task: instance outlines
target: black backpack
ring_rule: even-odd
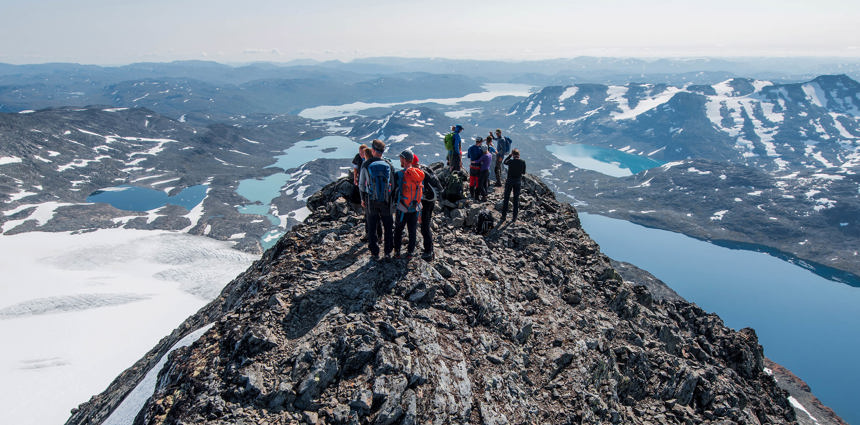
[[[475,233],[482,235],[487,234],[490,230],[494,228],[494,220],[492,215],[489,210],[484,209],[480,211],[477,217],[477,222],[475,228]]]

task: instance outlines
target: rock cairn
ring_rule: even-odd
[[[752,328],[734,332],[718,318],[683,300],[657,300],[646,288],[625,282],[582,229],[575,208],[557,201],[551,191],[535,177],[525,176],[519,220],[478,236],[471,230],[478,211],[489,208],[498,222],[501,190],[496,190],[484,204],[467,201],[444,208],[433,220],[437,258],[430,263],[417,259],[370,262],[363,236],[363,219],[342,196],[351,190],[343,180],[328,185],[307,202],[313,212],[303,224],[294,227],[252,267],[226,287],[223,294],[174,333],[168,342],[205,323],[215,323],[196,343],[173,352],[158,377],[156,391],[136,417],[135,424],[294,424],[605,423],[620,424],[797,423],[785,392],[764,371],[762,349]],[[99,423],[158,354],[158,347],[104,393],[78,408],[69,424]]]

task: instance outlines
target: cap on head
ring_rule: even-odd
[[[488,151],[488,146],[484,145],[481,146],[481,150],[483,153],[487,153]]]
[[[406,162],[411,164],[412,163],[414,158],[414,154],[410,151],[409,150],[405,150],[400,153],[400,158],[403,158]]]
[[[483,137],[479,137],[481,136],[477,137],[476,136],[475,142],[479,144],[483,142],[484,141]]]
[[[386,146],[385,142],[382,141],[378,139],[374,139],[372,142],[372,149],[377,152],[382,153],[384,153]]]
[[[463,126],[458,124],[454,126],[454,131],[459,132],[463,130],[464,128]]]

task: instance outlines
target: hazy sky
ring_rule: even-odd
[[[477,0],[395,0],[0,0],[0,62],[13,63],[71,62],[101,64],[125,64],[133,62],[202,59],[231,63],[258,61],[287,61],[300,58],[349,60],[358,57],[387,56],[498,59],[533,59],[581,56],[827,56],[860,57],[860,0],[587,0]]]

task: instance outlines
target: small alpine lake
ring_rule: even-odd
[[[163,191],[148,188],[129,185],[123,185],[115,187],[100,189],[87,196],[86,201],[92,203],[107,203],[120,210],[143,212],[163,207],[169,204],[183,207],[190,210],[199,204],[206,196],[208,185],[198,185],[187,187],[175,196],[169,196]]]
[[[623,177],[632,175],[648,169],[662,166],[663,162],[657,161],[646,156],[633,154],[618,150],[583,144],[572,143],[564,144],[553,143],[545,148],[557,158],[580,168],[595,171],[614,177]]]
[[[286,220],[291,217],[301,221],[306,215],[306,211],[300,210],[281,213],[272,208],[272,201],[279,196],[282,190],[287,190],[288,195],[295,195],[297,200],[302,200],[311,194],[301,194],[301,184],[293,180],[299,180],[304,174],[294,171],[307,163],[320,158],[345,159],[351,159],[357,153],[359,144],[344,136],[327,136],[319,139],[307,141],[299,141],[275,158],[277,162],[266,168],[278,168],[285,170],[260,179],[247,179],[239,182],[236,193],[252,202],[239,206],[238,211],[244,214],[252,214],[265,216],[273,226],[261,239],[261,244],[265,250],[274,245],[277,241],[286,231]],[[290,183],[300,187],[290,188]],[[292,194],[288,190],[296,190]]]

